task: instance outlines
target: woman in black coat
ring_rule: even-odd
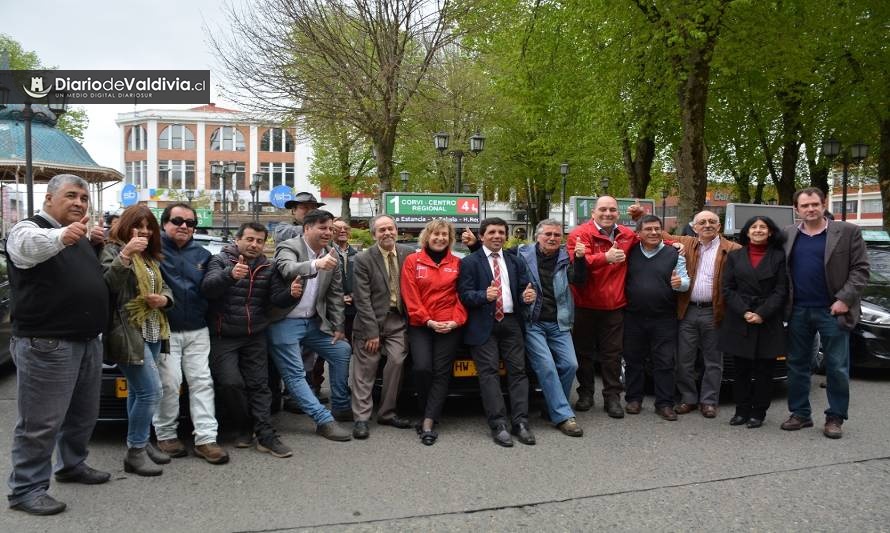
[[[785,352],[785,339],[782,315],[787,295],[788,282],[782,232],[770,218],[763,216],[754,216],[745,223],[738,237],[742,248],[729,253],[724,268],[722,287],[726,310],[718,334],[718,348],[733,356],[736,373],[734,388],[736,411],[730,421],[731,425],[747,424],[748,429],[760,427],[770,404],[773,369],[777,356]]]

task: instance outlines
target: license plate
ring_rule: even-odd
[[[478,375],[478,374],[474,360],[467,360],[461,359],[453,362],[453,377],[473,377]],[[499,368],[498,373],[502,376],[506,375],[506,368],[503,361],[499,361]]]
[[[127,382],[126,378],[122,377],[115,378],[115,394],[116,398],[128,398],[128,389]]]

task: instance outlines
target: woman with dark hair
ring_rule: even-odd
[[[739,234],[739,242],[743,248],[729,252],[724,268],[722,287],[726,311],[718,332],[718,349],[732,355],[736,372],[734,387],[736,410],[729,423],[734,426],[746,424],[748,428],[761,427],[770,403],[772,375],[776,357],[785,352],[785,338],[782,314],[787,295],[788,284],[782,234],[773,220],[764,216],[754,216],[746,222]]]
[[[414,376],[421,410],[424,417],[418,429],[422,443],[429,446],[436,442],[438,435],[434,428],[443,408],[451,375],[453,357],[461,342],[460,327],[467,321],[467,313],[459,299],[457,291],[457,282],[461,261],[450,251],[455,239],[455,230],[450,223],[442,219],[436,219],[429,222],[420,234],[419,241],[421,248],[418,252],[407,257],[402,268],[400,286],[409,321],[408,338],[411,349]]]
[[[104,248],[101,261],[105,272],[105,279],[111,293],[112,303],[110,328],[105,337],[105,359],[116,362],[126,378],[128,387],[127,406],[128,417],[127,452],[124,462],[124,471],[144,476],[155,476],[162,474],[162,469],[155,465],[170,463],[170,457],[154,447],[149,441],[151,421],[161,397],[161,382],[156,362],[163,343],[169,339],[170,328],[164,310],[174,305],[172,293],[163,280],[160,269],[161,253],[160,227],[152,212],[145,205],[136,205],[126,209],[110,236],[110,241]]]

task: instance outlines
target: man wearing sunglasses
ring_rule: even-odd
[[[193,235],[198,220],[195,212],[187,203],[175,203],[166,207],[161,216],[163,259],[161,268],[164,279],[173,292],[177,305],[168,311],[171,333],[169,354],[162,354],[158,364],[163,388],[161,401],[153,420],[159,448],[172,457],[184,457],[188,453],[177,435],[179,411],[179,393],[183,378],[187,381],[191,416],[194,428],[194,453],[212,464],[222,464],[228,462],[229,456],[217,443],[217,421],[215,415],[213,383],[209,366],[210,338],[206,320],[208,303],[200,290],[211,254],[207,249],[194,242]]]

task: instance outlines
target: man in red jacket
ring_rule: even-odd
[[[584,258],[588,268],[587,282],[583,285],[571,287],[576,307],[573,335],[573,341],[579,364],[577,375],[579,383],[579,398],[574,407],[578,411],[588,411],[594,406],[594,351],[599,354],[603,386],[604,409],[612,418],[624,418],[624,412],[620,399],[623,388],[621,381],[621,360],[623,332],[623,314],[626,303],[625,295],[626,259],[630,249],[639,241],[633,230],[618,224],[619,214],[616,198],[602,195],[597,201],[591,221],[578,226],[570,233],[567,243],[570,257],[575,261],[574,249],[577,242],[582,242],[586,248]]]

